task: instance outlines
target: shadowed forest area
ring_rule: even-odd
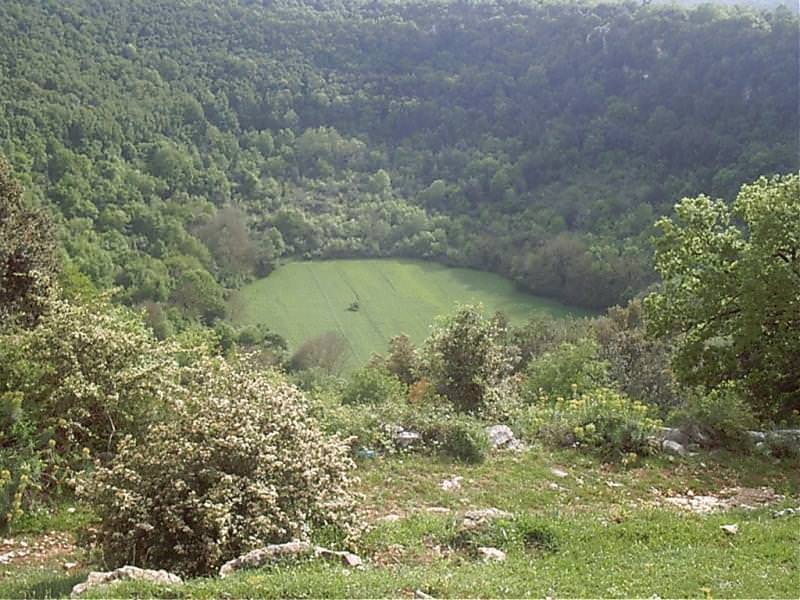
[[[797,12],[764,0],[747,7],[639,2],[195,0],[5,0],[0,12],[0,597],[404,597],[795,597],[800,586],[800,111]]]

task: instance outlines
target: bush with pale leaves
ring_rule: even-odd
[[[354,465],[343,440],[323,434],[309,414],[303,394],[276,376],[272,378],[210,358],[186,370],[182,395],[171,418],[153,426],[142,440],[125,439],[111,464],[97,469],[80,490],[100,516],[99,540],[106,561],[112,565],[130,564],[168,569],[188,576],[212,573],[225,561],[266,544],[313,537],[315,531],[338,529],[344,538],[357,534],[356,496],[352,490]]]

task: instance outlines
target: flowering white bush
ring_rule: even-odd
[[[111,457],[118,441],[126,435],[140,436],[149,423],[161,416],[173,398],[179,382],[178,350],[175,344],[158,343],[136,313],[128,309],[110,304],[106,298],[96,298],[82,302],[68,302],[54,296],[41,301],[35,325],[26,329],[0,326],[0,533],[4,530],[41,496],[57,494],[68,486],[73,474],[90,463],[90,456]]]
[[[94,452],[113,452],[116,440],[127,434],[138,434],[148,422],[156,417],[172,397],[178,378],[178,368],[174,349],[157,341],[138,315],[128,309],[111,305],[104,297],[83,303],[75,303],[57,299],[51,300],[34,328],[0,335],[0,392],[20,394],[22,398],[21,410],[43,440],[54,439],[58,453],[79,457],[85,447]]]
[[[81,490],[101,517],[99,539],[106,561],[113,566],[124,564],[171,569],[185,575],[207,574],[216,570],[223,562],[268,543],[309,538],[316,529],[338,529],[345,537],[357,532],[356,496],[352,491],[354,465],[342,440],[324,435],[310,416],[302,393],[275,376],[271,378],[219,360],[208,359],[186,369],[182,397],[170,419],[152,426],[141,442],[129,437],[119,445],[117,457],[106,467],[98,467]]]

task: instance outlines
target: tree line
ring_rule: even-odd
[[[213,323],[224,317],[226,293],[247,280],[268,274],[282,258],[413,257],[490,270],[512,277],[522,288],[572,304],[598,309],[627,300],[655,279],[647,243],[653,221],[681,197],[703,192],[731,200],[743,181],[797,169],[798,86],[786,81],[798,74],[797,17],[781,7],[770,12],[705,5],[693,8],[622,3],[587,5],[527,2],[378,2],[331,3],[229,0],[209,6],[201,2],[78,0],[70,2],[9,0],[0,7],[0,151],[9,158],[31,202],[50,211],[67,259],[66,272],[76,286],[116,287],[120,301],[146,307],[153,326],[164,335],[195,322]]]

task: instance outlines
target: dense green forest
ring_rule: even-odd
[[[790,10],[640,2],[197,0],[5,0],[0,3],[0,597],[146,597],[795,597],[800,561],[800,221],[798,16]]]
[[[147,307],[150,321],[163,336],[196,320],[211,323],[224,316],[226,292],[270,271],[281,258],[400,256],[490,270],[510,277],[524,289],[580,306],[600,308],[626,300],[654,280],[648,243],[653,221],[681,197],[702,192],[732,200],[740,185],[761,175],[797,170],[798,90],[797,18],[785,8],[762,12],[706,5],[690,9],[664,5],[507,2],[354,2],[106,0],[7,0],[0,5],[0,151],[7,156],[32,203],[51,209],[67,260],[67,287],[117,287],[120,301]]]

